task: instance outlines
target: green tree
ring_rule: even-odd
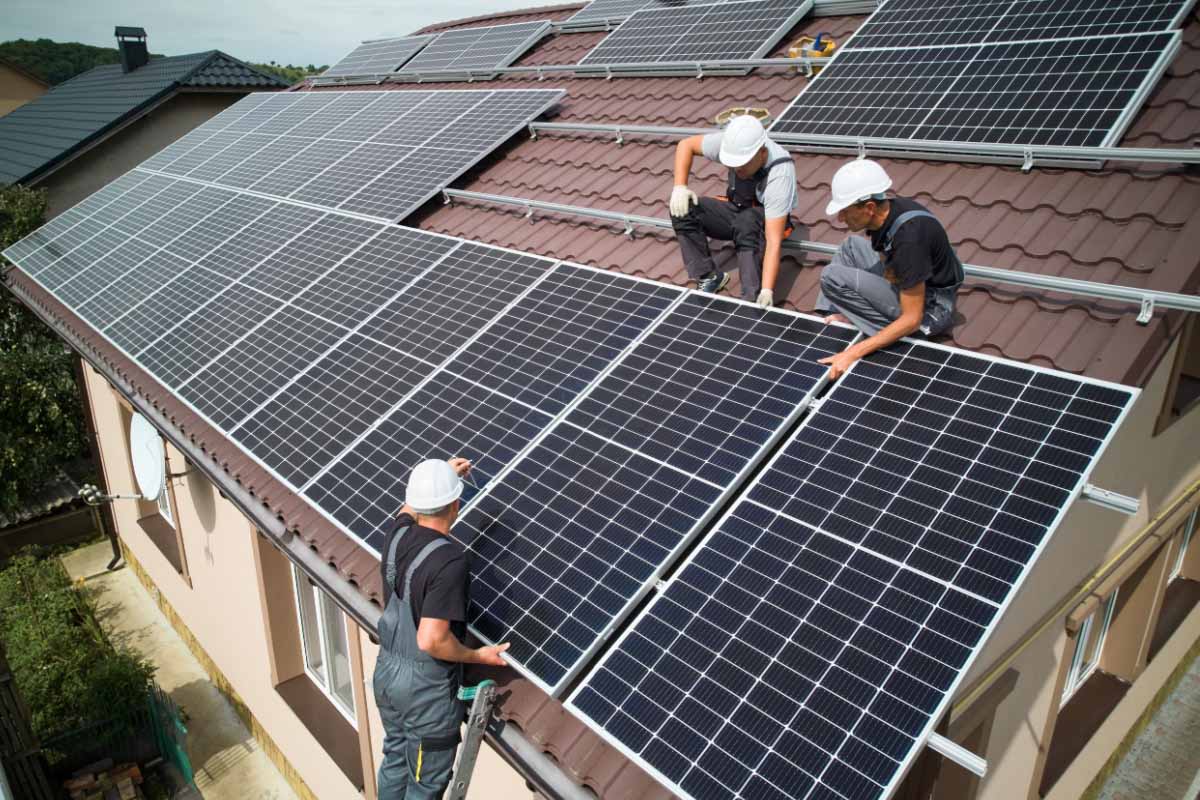
[[[26,506],[37,492],[63,468],[87,453],[81,403],[75,378],[74,357],[58,337],[7,291],[0,292],[0,512],[10,513]],[[0,251],[41,225],[46,207],[46,191],[14,186],[0,188]]]

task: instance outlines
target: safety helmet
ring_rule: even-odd
[[[827,215],[833,216],[849,206],[868,199],[883,199],[883,194],[892,184],[892,180],[877,162],[866,159],[859,159],[850,162],[839,168],[833,177],[831,187],[832,198],[826,209]]]
[[[743,165],[752,159],[766,143],[767,135],[759,119],[750,115],[742,115],[733,118],[723,131],[719,156],[720,163],[728,167],[735,168]]]
[[[407,482],[405,501],[416,513],[426,514],[436,512],[459,498],[463,490],[463,481],[446,460],[428,459],[414,467]]]

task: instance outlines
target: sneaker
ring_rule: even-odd
[[[729,283],[729,274],[718,271],[710,273],[699,280],[698,285],[698,291],[715,294],[720,292]]]

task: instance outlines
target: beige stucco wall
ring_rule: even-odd
[[[29,76],[3,63],[0,63],[0,117],[4,115],[45,93],[49,87]]]
[[[184,93],[176,95],[144,116],[116,132],[100,143],[32,184],[49,190],[48,218],[55,216],[101,188],[243,97],[244,93],[224,92]]]
[[[1093,474],[1092,481],[1097,486],[1140,498],[1141,509],[1131,517],[1080,500],[1072,507],[964,681],[967,687],[1110,557],[1177,493],[1200,477],[1200,412],[1194,410],[1158,436],[1153,436],[1175,356],[1174,346],[1145,388]],[[1012,664],[1020,676],[1014,691],[999,706],[987,754],[988,774],[981,786],[979,800],[1011,800],[1024,797],[1041,750],[1050,743],[1043,740],[1047,721],[1060,700],[1057,683],[1068,641],[1064,620],[1051,624]],[[1123,732],[1106,729],[1109,734],[1097,737],[1054,788],[1054,798],[1077,797],[1066,791],[1085,788],[1120,742]],[[1121,704],[1128,722],[1133,720],[1158,687],[1131,692]],[[1161,671],[1169,657],[1165,649],[1152,666]],[[1138,681],[1137,687],[1155,682],[1149,670]],[[1188,624],[1197,623],[1194,613]]]

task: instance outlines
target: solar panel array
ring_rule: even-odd
[[[425,47],[398,72],[401,76],[426,72],[475,72],[508,66],[551,31],[548,20],[502,25],[448,30],[439,34],[436,39]]]
[[[281,93],[239,102],[151,158],[142,166],[159,172],[396,221],[413,211],[561,98],[563,90],[468,90],[464,91],[376,91]]]
[[[435,35],[422,35],[387,39],[364,42],[345,57],[322,73],[321,78],[330,78],[379,75],[394,72],[430,42],[434,39]]]
[[[1119,135],[1138,99],[1152,87],[1164,66],[1164,56],[1179,46],[1177,32],[1030,42],[919,48],[844,51],[815,79],[771,127],[772,132],[1034,145],[1103,146]]]
[[[570,705],[684,798],[877,798],[889,796],[944,710],[963,675],[1137,394],[1133,390],[918,343],[904,343],[859,362],[832,389],[572,696]]]
[[[772,132],[804,136],[860,136],[924,141],[1057,146],[1110,146],[1118,140],[1179,48],[1182,34],[1173,30],[1190,4],[1179,0],[1133,0],[1116,4],[1107,0],[1001,0],[977,3],[960,0],[893,0],[881,6],[772,125]]]
[[[570,27],[577,26],[582,23],[599,23],[623,20],[636,11],[647,8],[660,8],[670,6],[683,6],[688,4],[688,0],[593,0],[565,21],[564,26]]]
[[[578,62],[583,67],[622,63],[645,63],[759,58],[766,54],[796,22],[811,10],[812,0],[747,0],[738,2],[642,9],[635,12]]]
[[[854,49],[1015,42],[1165,31],[1178,27],[1189,3],[1181,0],[1040,0],[890,0],[858,29],[848,44]]]

